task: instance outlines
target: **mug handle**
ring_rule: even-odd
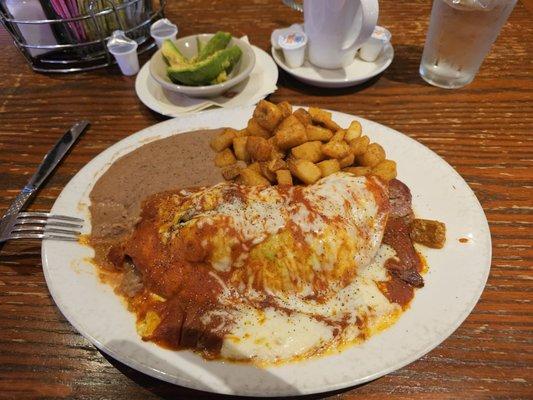
[[[282,0],[283,3],[287,6],[294,10],[301,12],[303,12],[303,4],[298,2],[294,0]]]
[[[362,17],[361,28],[359,31],[359,35],[354,38],[353,41],[342,47],[342,50],[347,50],[354,47],[356,48],[359,47],[370,38],[377,23],[379,13],[379,9],[378,0],[351,0],[354,1],[359,1],[362,13]],[[286,0],[283,0],[284,4]],[[354,25],[356,22],[354,19]],[[289,2],[291,0],[287,0]]]

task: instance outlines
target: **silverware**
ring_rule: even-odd
[[[0,243],[10,239],[21,238],[22,235],[30,235],[29,230],[22,230],[23,225],[36,227],[40,225],[39,230],[34,230],[34,238],[48,238],[49,229],[58,229],[56,224],[51,224],[61,220],[65,223],[72,223],[77,222],[77,228],[81,221],[75,217],[73,222],[72,217],[56,216],[53,219],[49,213],[40,213],[36,216],[35,213],[20,213],[28,203],[46,179],[57,166],[67,152],[89,125],[89,121],[80,121],[71,127],[45,156],[42,162],[35,173],[30,179],[26,185],[15,199],[0,221]],[[34,217],[40,218],[38,225],[36,219],[28,219]],[[71,226],[62,226],[65,228],[75,228]],[[69,221],[65,220],[66,217]]]
[[[78,218],[41,212],[22,212],[12,215],[9,219],[9,223],[0,234],[0,243],[10,240],[19,239],[50,239],[72,241],[76,241],[81,232],[83,220]]]
[[[283,3],[287,6],[296,11],[302,12],[304,11],[303,6],[303,4],[298,2],[294,0],[282,0]]]

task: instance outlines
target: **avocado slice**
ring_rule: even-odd
[[[239,60],[242,54],[242,50],[237,46],[232,47],[218,51],[207,58],[201,61],[183,66],[176,66],[172,65],[167,68],[167,73],[170,79],[175,83],[196,86],[208,85],[218,78],[222,71],[230,71]]]
[[[189,65],[189,62],[183,55],[171,40],[167,39],[162,42],[161,51],[163,58],[167,65],[172,66],[184,66]]]
[[[197,62],[201,61],[216,53],[218,51],[225,49],[231,39],[231,34],[227,32],[218,31],[204,46],[203,44],[199,50],[198,55],[193,59]]]
[[[226,71],[227,70],[223,70],[211,83],[211,84],[215,84],[222,83],[228,80],[228,75]]]

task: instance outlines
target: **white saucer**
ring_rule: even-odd
[[[313,65],[306,60],[302,66],[297,68],[289,68],[285,63],[282,50],[272,48],[271,52],[276,63],[284,70],[299,80],[310,85],[328,88],[338,88],[354,86],[364,82],[383,72],[392,62],[394,55],[394,51],[392,46],[389,41],[385,46],[377,60],[373,62],[368,62],[361,60],[357,55],[352,64],[344,68],[336,69],[322,69]]]
[[[255,65],[248,78],[221,96],[213,98],[192,98],[185,95],[167,90],[162,87],[150,76],[149,62],[145,63],[136,77],[135,87],[136,93],[141,102],[152,110],[160,114],[171,117],[176,117],[186,113],[195,112],[211,107],[235,107],[255,104],[277,89],[278,69],[269,54],[255,46],[252,46],[256,59]]]

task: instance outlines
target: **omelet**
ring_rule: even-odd
[[[381,283],[391,280],[386,268],[387,261],[398,259],[394,247],[382,243],[390,211],[388,185],[375,176],[359,177],[340,172],[323,178],[313,185],[288,187],[281,186],[251,187],[222,183],[211,187],[167,192],[153,196],[144,203],[141,218],[129,240],[121,246],[121,263],[126,261],[134,266],[141,278],[143,290],[129,300],[131,308],[137,313],[139,334],[145,339],[175,349],[191,348],[206,357],[251,361],[260,364],[280,363],[340,349],[345,345],[362,340],[394,322],[402,310],[402,305],[390,301]]]

